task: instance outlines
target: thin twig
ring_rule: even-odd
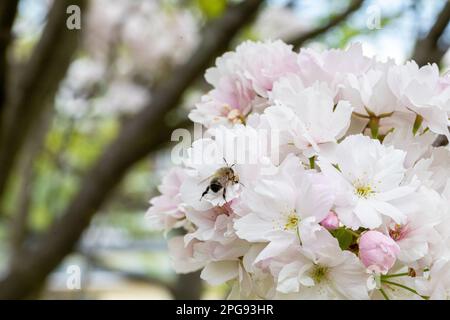
[[[352,0],[349,6],[341,13],[335,16],[329,20],[329,22],[324,25],[310,31],[304,33],[295,38],[288,40],[287,42],[293,45],[295,49],[300,48],[305,42],[325,33],[326,32],[335,27],[346,20],[350,15],[359,9],[362,5],[364,1],[362,0]]]
[[[384,290],[385,289],[380,288],[379,290],[383,296],[385,300],[390,300],[390,299]]]
[[[404,285],[394,282],[393,282],[386,280],[382,280],[382,283],[388,284],[399,287],[411,292],[412,293],[417,295],[421,297],[422,299],[427,300],[430,298],[427,296],[420,295],[417,291]]]
[[[4,111],[4,107],[7,93],[8,81],[8,73],[9,69],[7,55],[7,51],[12,39],[12,28],[15,18],[18,6],[19,0],[2,0],[0,3],[0,127],[1,129],[2,117]]]
[[[415,45],[414,51],[412,55],[412,59],[420,65],[424,65],[428,63],[439,63],[443,56],[450,46],[450,42],[440,43],[439,42],[450,20],[450,1],[446,1],[446,2],[430,30],[425,37],[418,39]]]
[[[82,10],[85,6],[86,0],[60,0],[53,3],[44,31],[22,73],[18,76],[12,91],[11,98],[5,108],[0,134],[0,196],[4,196],[4,190],[14,168],[18,156],[28,137],[32,127],[43,112],[48,103],[52,101],[60,82],[63,78],[76,50],[81,30],[69,30],[66,25],[67,14],[66,10],[71,5],[78,5]]]

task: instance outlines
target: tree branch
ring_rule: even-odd
[[[359,9],[362,5],[364,1],[362,0],[352,0],[352,1],[345,11],[339,14],[332,18],[329,22],[324,25],[300,35],[299,36],[288,41],[287,42],[293,45],[295,49],[299,49],[305,42],[322,34],[335,27],[346,20],[350,15]]]
[[[51,110],[46,106],[46,111],[41,116],[41,118],[32,129],[33,140],[28,141],[24,148],[24,153],[19,166],[20,172],[18,177],[20,185],[20,189],[18,193],[18,198],[15,206],[16,210],[13,216],[10,224],[11,254],[11,262],[13,265],[16,257],[16,252],[19,252],[26,238],[28,231],[28,220],[32,199],[32,191],[35,184],[36,172],[36,168],[34,164],[40,153],[45,142],[45,138],[51,124]]]
[[[13,24],[16,14],[19,0],[4,0],[0,2],[0,125],[3,113],[6,97],[8,78],[8,67],[7,50],[11,41],[12,37],[12,32],[11,32]]]
[[[97,268],[103,270],[110,272],[116,273],[128,279],[133,281],[137,281],[140,283],[144,283],[152,286],[156,286],[161,287],[169,291],[173,296],[174,292],[174,286],[172,282],[165,281],[157,277],[146,274],[130,271],[125,270],[107,265],[103,260],[96,256],[92,254],[83,253],[88,262]]]
[[[69,30],[66,25],[66,20],[69,16],[66,12],[68,5],[78,5],[82,10],[87,0],[62,0],[55,1],[49,15],[46,27],[27,64],[23,73],[18,76],[17,87],[13,88],[14,92],[6,107],[0,134],[0,195],[2,195],[19,153],[23,146],[32,125],[43,111],[46,104],[51,102],[60,82],[64,76],[69,65],[73,54],[77,47],[80,30]]]
[[[450,43],[445,43],[441,44],[446,47],[440,46],[439,41],[447,26],[450,20],[450,1],[446,1],[446,3],[441,11],[438,16],[434,24],[431,28],[427,35],[423,38],[417,40],[412,57],[418,64],[420,66],[424,65],[428,63],[439,63],[449,47]]]
[[[106,271],[115,273],[132,281],[136,281],[152,286],[157,286],[167,290],[175,300],[197,300],[201,298],[202,287],[202,283],[199,272],[195,272],[187,274],[182,274],[178,275],[175,281],[166,281],[158,277],[147,274],[131,271],[120,269],[116,267],[109,266],[99,258],[91,254],[84,253],[84,255],[91,264],[98,268]]]
[[[170,133],[164,130],[167,126],[163,120],[164,113],[177,106],[184,92],[197,77],[204,72],[211,60],[228,47],[236,33],[253,17],[263,0],[247,0],[228,9],[221,18],[212,22],[205,30],[203,41],[187,63],[175,69],[170,78],[156,89],[149,105],[129,121],[123,128],[116,139],[106,149],[97,162],[89,171],[83,180],[79,191],[62,215],[36,243],[34,247],[22,250],[18,263],[6,276],[0,283],[0,299],[23,298],[41,283],[47,276],[73,248],[92,217],[123,178],[126,172],[132,165],[146,156],[155,146],[159,145],[170,137]]]

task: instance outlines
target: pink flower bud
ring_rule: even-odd
[[[320,223],[321,225],[328,230],[334,230],[338,228],[339,226],[339,220],[335,212],[331,211],[330,210],[328,214]]]
[[[400,249],[396,242],[391,238],[377,231],[369,231],[362,234],[359,240],[359,257],[362,262],[369,270],[381,273],[385,275],[394,264],[397,256],[400,251]]]

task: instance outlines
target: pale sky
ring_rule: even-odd
[[[427,31],[446,0],[428,0],[424,1],[404,0],[366,0],[363,7],[349,21],[350,25],[366,29],[369,33],[353,37],[352,42],[357,41],[362,42],[365,53],[371,56],[376,55],[382,59],[392,57],[399,63],[409,58],[418,30]],[[300,0],[296,9],[297,16],[304,21],[317,21],[328,14],[330,6],[337,12],[345,8],[347,2],[335,0]],[[39,30],[40,23],[45,19],[46,7],[51,0],[22,0],[20,9],[21,15],[27,20],[16,25],[16,29],[19,33],[25,29],[29,32]],[[387,26],[379,30],[368,30],[367,21],[374,21],[374,15],[379,12],[381,18],[391,16],[398,12],[402,13],[401,17],[397,18]],[[414,3],[422,4],[417,17],[411,10],[405,10]],[[267,0],[274,5],[282,5],[289,0]],[[445,38],[450,42],[450,28],[446,29]],[[446,64],[450,65],[450,54],[447,54]],[[328,37],[333,37],[332,32]]]
[[[423,30],[427,31],[434,21],[436,16],[444,4],[446,0],[428,0],[423,2],[410,0],[366,0],[363,7],[349,21],[351,25],[366,29],[368,33],[354,37],[351,42],[357,41],[362,42],[365,53],[369,55],[376,55],[382,59],[389,57],[393,58],[398,62],[402,62],[408,59],[412,51],[416,35],[419,30]],[[304,0],[299,2],[299,6],[296,11],[300,19],[311,21],[317,21],[317,18],[323,17],[329,14],[329,8],[330,4],[335,8],[336,12],[340,11],[345,8],[346,3],[342,1],[318,0]],[[402,13],[402,15],[380,30],[368,30],[367,23],[373,21],[376,13],[380,13],[380,18],[392,16],[398,13]],[[418,17],[410,10],[405,10],[414,3],[422,3]],[[271,0],[272,4],[281,5],[287,2],[287,0]],[[444,36],[450,41],[450,29],[448,27]]]

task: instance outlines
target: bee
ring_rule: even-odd
[[[225,159],[224,159],[226,166],[218,169],[214,174],[200,182],[201,183],[209,179],[210,181],[207,187],[201,196],[200,201],[210,190],[216,194],[222,190],[222,196],[226,203],[226,192],[227,188],[230,184],[233,185],[237,183],[243,184],[239,182],[239,176],[234,172],[233,168],[235,164],[229,166]]]

